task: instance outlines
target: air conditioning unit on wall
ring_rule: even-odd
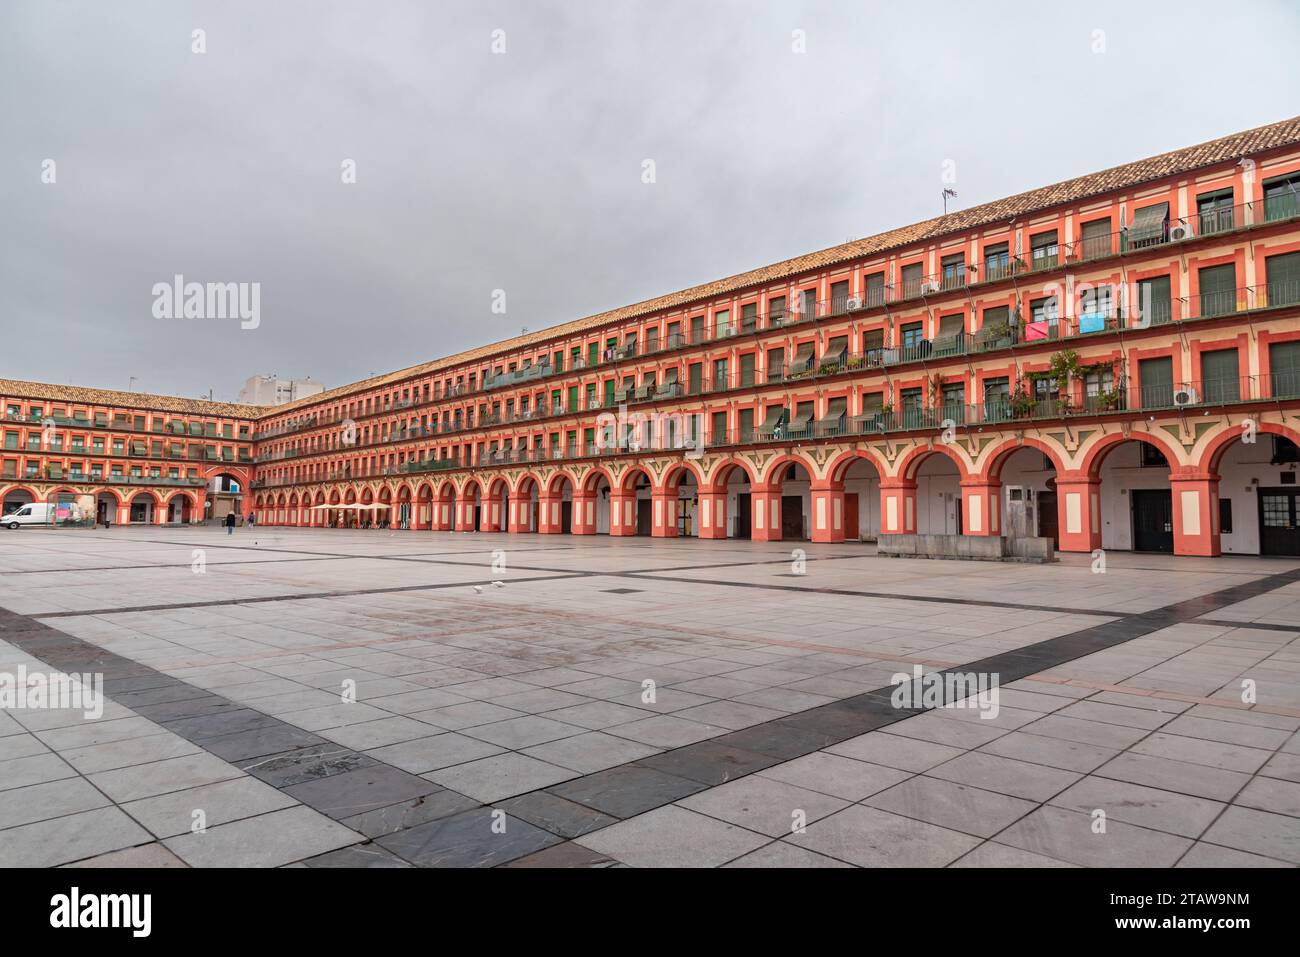
[[[1172,224],[1169,231],[1169,242],[1179,242],[1194,238],[1195,233],[1192,225],[1185,223]]]
[[[1173,398],[1174,405],[1179,407],[1197,405],[1200,401],[1200,396],[1196,389],[1192,387],[1185,387],[1175,391]]]

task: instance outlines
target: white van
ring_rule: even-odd
[[[31,503],[23,506],[15,511],[0,517],[0,526],[10,529],[15,529],[25,525],[47,525],[52,524],[54,513],[54,505],[50,503]]]

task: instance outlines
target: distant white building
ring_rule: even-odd
[[[266,406],[280,405],[298,399],[318,394],[324,391],[324,385],[308,377],[300,379],[285,379],[272,374],[251,377],[246,381],[239,394],[239,403]]]

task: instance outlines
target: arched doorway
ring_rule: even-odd
[[[587,475],[583,481],[584,492],[590,498],[592,513],[591,529],[594,534],[610,535],[611,505],[611,492],[612,488],[608,475],[600,468]]]
[[[642,468],[634,467],[624,476],[620,485],[621,490],[622,512],[620,527],[623,535],[652,536],[654,527],[652,482],[648,473]]]
[[[153,494],[142,491],[135,494],[131,499],[129,505],[129,524],[153,524],[155,519],[157,501]]]
[[[238,516],[243,515],[243,486],[237,477],[228,473],[217,473],[208,480],[204,506],[204,520],[220,525],[224,523],[226,515],[232,512]],[[265,517],[259,513],[258,518]]]
[[[36,497],[30,490],[23,488],[14,488],[4,492],[3,503],[0,509],[0,514],[8,514],[34,502]]]
[[[121,501],[117,494],[109,490],[101,490],[95,495],[96,507],[96,524],[104,525],[119,522],[119,508]]]
[[[193,519],[193,503],[187,494],[178,492],[172,495],[167,504],[167,524],[190,524]]]
[[[671,533],[677,537],[700,537],[700,507],[699,486],[694,470],[684,465],[678,465],[671,469],[665,479],[666,500],[671,503],[672,518]]]
[[[537,532],[539,525],[539,487],[537,481],[529,475],[520,480],[512,503],[513,511],[511,530],[521,533],[530,533]]]
[[[947,455],[937,451],[924,455],[915,469],[916,534],[958,535],[963,533],[962,498],[960,480],[960,471],[955,462]]]
[[[1100,462],[1093,465],[1100,479],[1100,502],[1101,548],[1107,549],[1174,554],[1174,511],[1172,489],[1170,482],[1171,465],[1164,451],[1153,442],[1135,437],[1111,445],[1101,451]]]
[[[880,516],[881,474],[874,461],[862,455],[855,455],[833,471],[833,477],[843,488],[842,522],[844,541],[876,541],[880,533]]]
[[[1052,539],[1054,549],[1060,548],[1060,531],[1056,465],[1050,455],[1038,448],[1030,446],[1021,446],[1001,456],[990,468],[994,478],[1000,480],[1001,521],[998,526],[1007,537],[1040,537]]]
[[[1217,498],[1211,516],[1222,553],[1300,557],[1300,443],[1277,426],[1278,431],[1249,433],[1233,428],[1230,440],[1220,442],[1205,459],[1204,473],[1217,476]]]
[[[565,474],[560,474],[549,482],[547,500],[544,504],[541,527],[545,531],[562,534],[573,534],[574,518],[573,513],[574,503],[573,486],[571,481]]]
[[[726,532],[726,537],[749,541],[753,536],[753,490],[748,470],[736,463],[727,463],[720,468],[715,483],[725,489],[725,500],[723,521]]]
[[[802,462],[792,461],[778,464],[768,482],[772,515],[766,516],[769,540],[802,541],[811,539],[811,475]]]

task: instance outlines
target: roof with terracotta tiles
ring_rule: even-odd
[[[263,418],[291,414],[299,410],[513,350],[534,347],[552,339],[700,301],[788,277],[895,250],[1100,195],[1300,143],[1300,116],[1122,165],[793,258],[647,300],[550,327],[335,388],[279,406],[262,407],[29,383],[0,379],[0,392],[17,385],[33,391],[31,397],[114,404],[202,414]]]
[[[867,237],[633,304],[497,342],[326,391],[262,412],[262,416],[279,415],[516,349],[523,349],[563,336],[673,308],[862,257],[879,254],[1073,202],[1290,145],[1300,143],[1300,116],[1075,178]]]
[[[265,407],[133,392],[129,392],[6,379],[0,379],[0,398],[36,399],[85,405],[98,405],[121,408],[170,412],[193,415],[224,417],[250,420],[271,411],[271,407]]]

